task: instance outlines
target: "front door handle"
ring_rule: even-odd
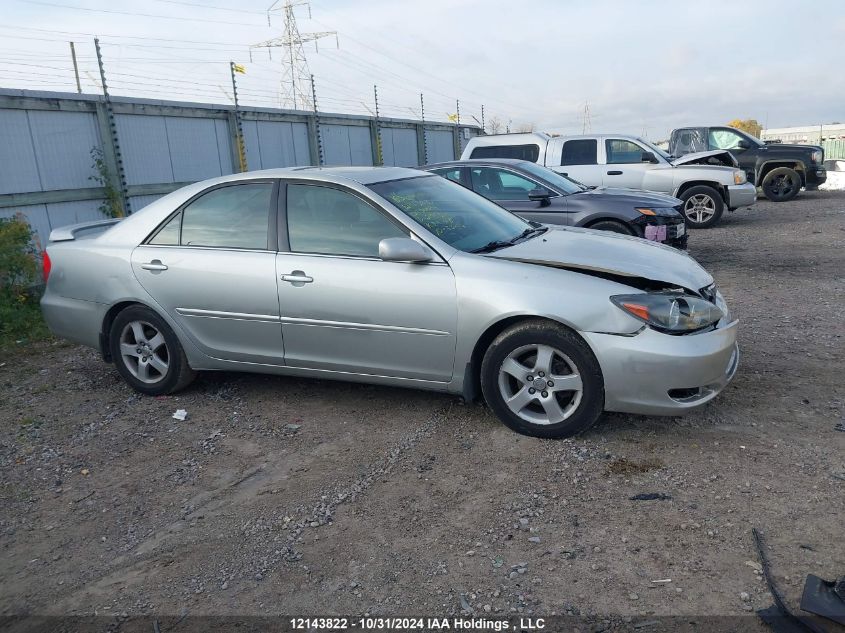
[[[304,284],[313,282],[313,278],[306,275],[303,271],[295,270],[290,273],[281,275],[281,280],[291,283],[296,286],[300,286]]]
[[[613,170],[611,171],[607,171],[607,175],[621,175],[624,173],[621,171],[617,170]]]
[[[141,264],[141,268],[146,270],[155,271],[163,271],[168,270],[168,266],[163,264],[160,260],[155,259],[150,262]]]

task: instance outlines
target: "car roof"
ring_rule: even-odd
[[[299,178],[329,182],[337,182],[352,181],[362,185],[368,185],[381,182],[426,176],[416,169],[400,167],[342,166],[303,166],[295,167],[276,168],[232,174],[215,180],[215,182],[223,182],[249,179],[270,178]]]
[[[527,164],[534,164],[521,159],[501,158],[482,158],[478,159],[470,159],[450,161],[425,165],[419,168],[425,170],[437,168],[480,165],[502,165],[518,167]]]

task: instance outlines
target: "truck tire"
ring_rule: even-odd
[[[718,223],[724,211],[724,201],[720,193],[712,187],[704,185],[697,185],[686,190],[680,197],[683,202],[682,210],[687,226],[691,228],[710,228]]]
[[[761,186],[764,194],[769,200],[776,202],[784,202],[793,199],[798,193],[802,185],[801,176],[794,170],[787,167],[780,167],[774,169],[767,173],[763,179]]]

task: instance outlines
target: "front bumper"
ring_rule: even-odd
[[[739,185],[730,185],[726,187],[727,193],[727,204],[730,209],[734,209],[755,204],[757,192],[756,186],[749,182]]]
[[[605,386],[605,410],[650,415],[678,415],[711,401],[733,378],[739,363],[739,350],[736,342],[738,320],[725,326],[705,333],[677,336],[667,335],[646,327],[633,336],[626,336],[585,332],[583,336],[594,351],[602,370]]]
[[[827,169],[819,165],[809,169],[806,173],[806,184],[812,186],[817,186],[827,181]]]
[[[633,221],[639,232],[638,236],[650,241],[654,241],[669,246],[683,250],[687,249],[688,234],[683,217],[679,213],[678,217],[656,216],[642,216]]]

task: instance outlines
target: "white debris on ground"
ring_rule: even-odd
[[[819,190],[826,190],[841,191],[845,190],[845,171],[827,171],[827,181],[819,186]]]

